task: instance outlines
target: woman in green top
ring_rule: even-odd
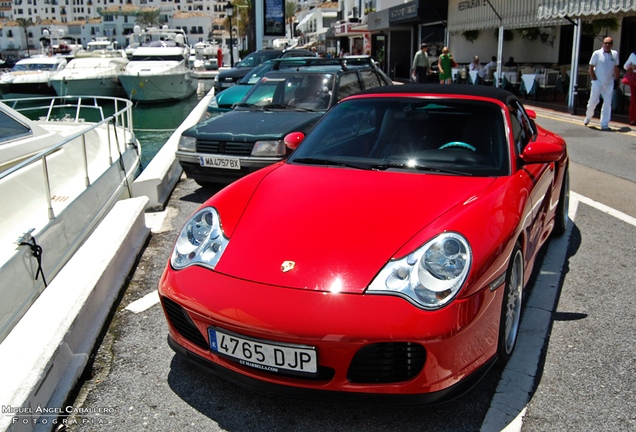
[[[454,61],[447,46],[442,49],[442,54],[438,60],[438,67],[440,74],[439,76],[440,84],[451,84],[452,80],[452,65]]]

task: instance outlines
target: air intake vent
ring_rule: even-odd
[[[350,365],[347,376],[348,380],[353,383],[391,383],[405,381],[414,377],[420,373],[424,365],[426,357],[426,351],[424,347],[418,344],[409,342],[391,342],[387,343],[378,343],[365,346],[356,353]]]
[[[174,328],[186,339],[196,345],[204,349],[209,349],[208,343],[185,310],[179,305],[177,303],[166,297],[162,297],[165,312],[168,319]]]
[[[244,143],[246,142],[216,141],[210,141],[201,139],[197,139],[196,150],[197,152],[202,153],[221,154],[239,156],[250,156],[254,145],[254,142]]]

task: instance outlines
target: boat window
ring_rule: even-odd
[[[177,55],[144,55],[132,56],[131,61],[175,61],[179,62],[184,60],[184,57],[179,54]]]
[[[11,72],[30,71],[35,71],[52,70],[57,68],[58,64],[36,63],[30,64],[17,64],[12,68]]]
[[[32,133],[31,129],[27,126],[21,123],[9,116],[4,112],[0,111],[0,143],[15,139],[19,137]]]

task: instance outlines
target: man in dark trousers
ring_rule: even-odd
[[[412,73],[412,78],[414,82],[421,83],[427,83],[430,69],[429,64],[428,52],[429,46],[425,43],[421,43],[421,50],[416,53],[413,60]]]

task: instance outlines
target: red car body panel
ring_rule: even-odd
[[[362,293],[385,263],[403,246],[404,241],[453,208],[479,193],[495,179],[386,172],[304,166],[286,164],[272,171],[262,180],[242,215],[238,227],[215,270],[226,275],[266,284],[323,291],[329,291],[337,279],[342,292]],[[293,261],[297,264],[293,272],[283,273],[280,269],[283,261]],[[439,193],[443,190],[453,190],[453,194]],[[225,215],[221,213],[221,220],[225,223]],[[209,204],[214,206],[214,199]]]

